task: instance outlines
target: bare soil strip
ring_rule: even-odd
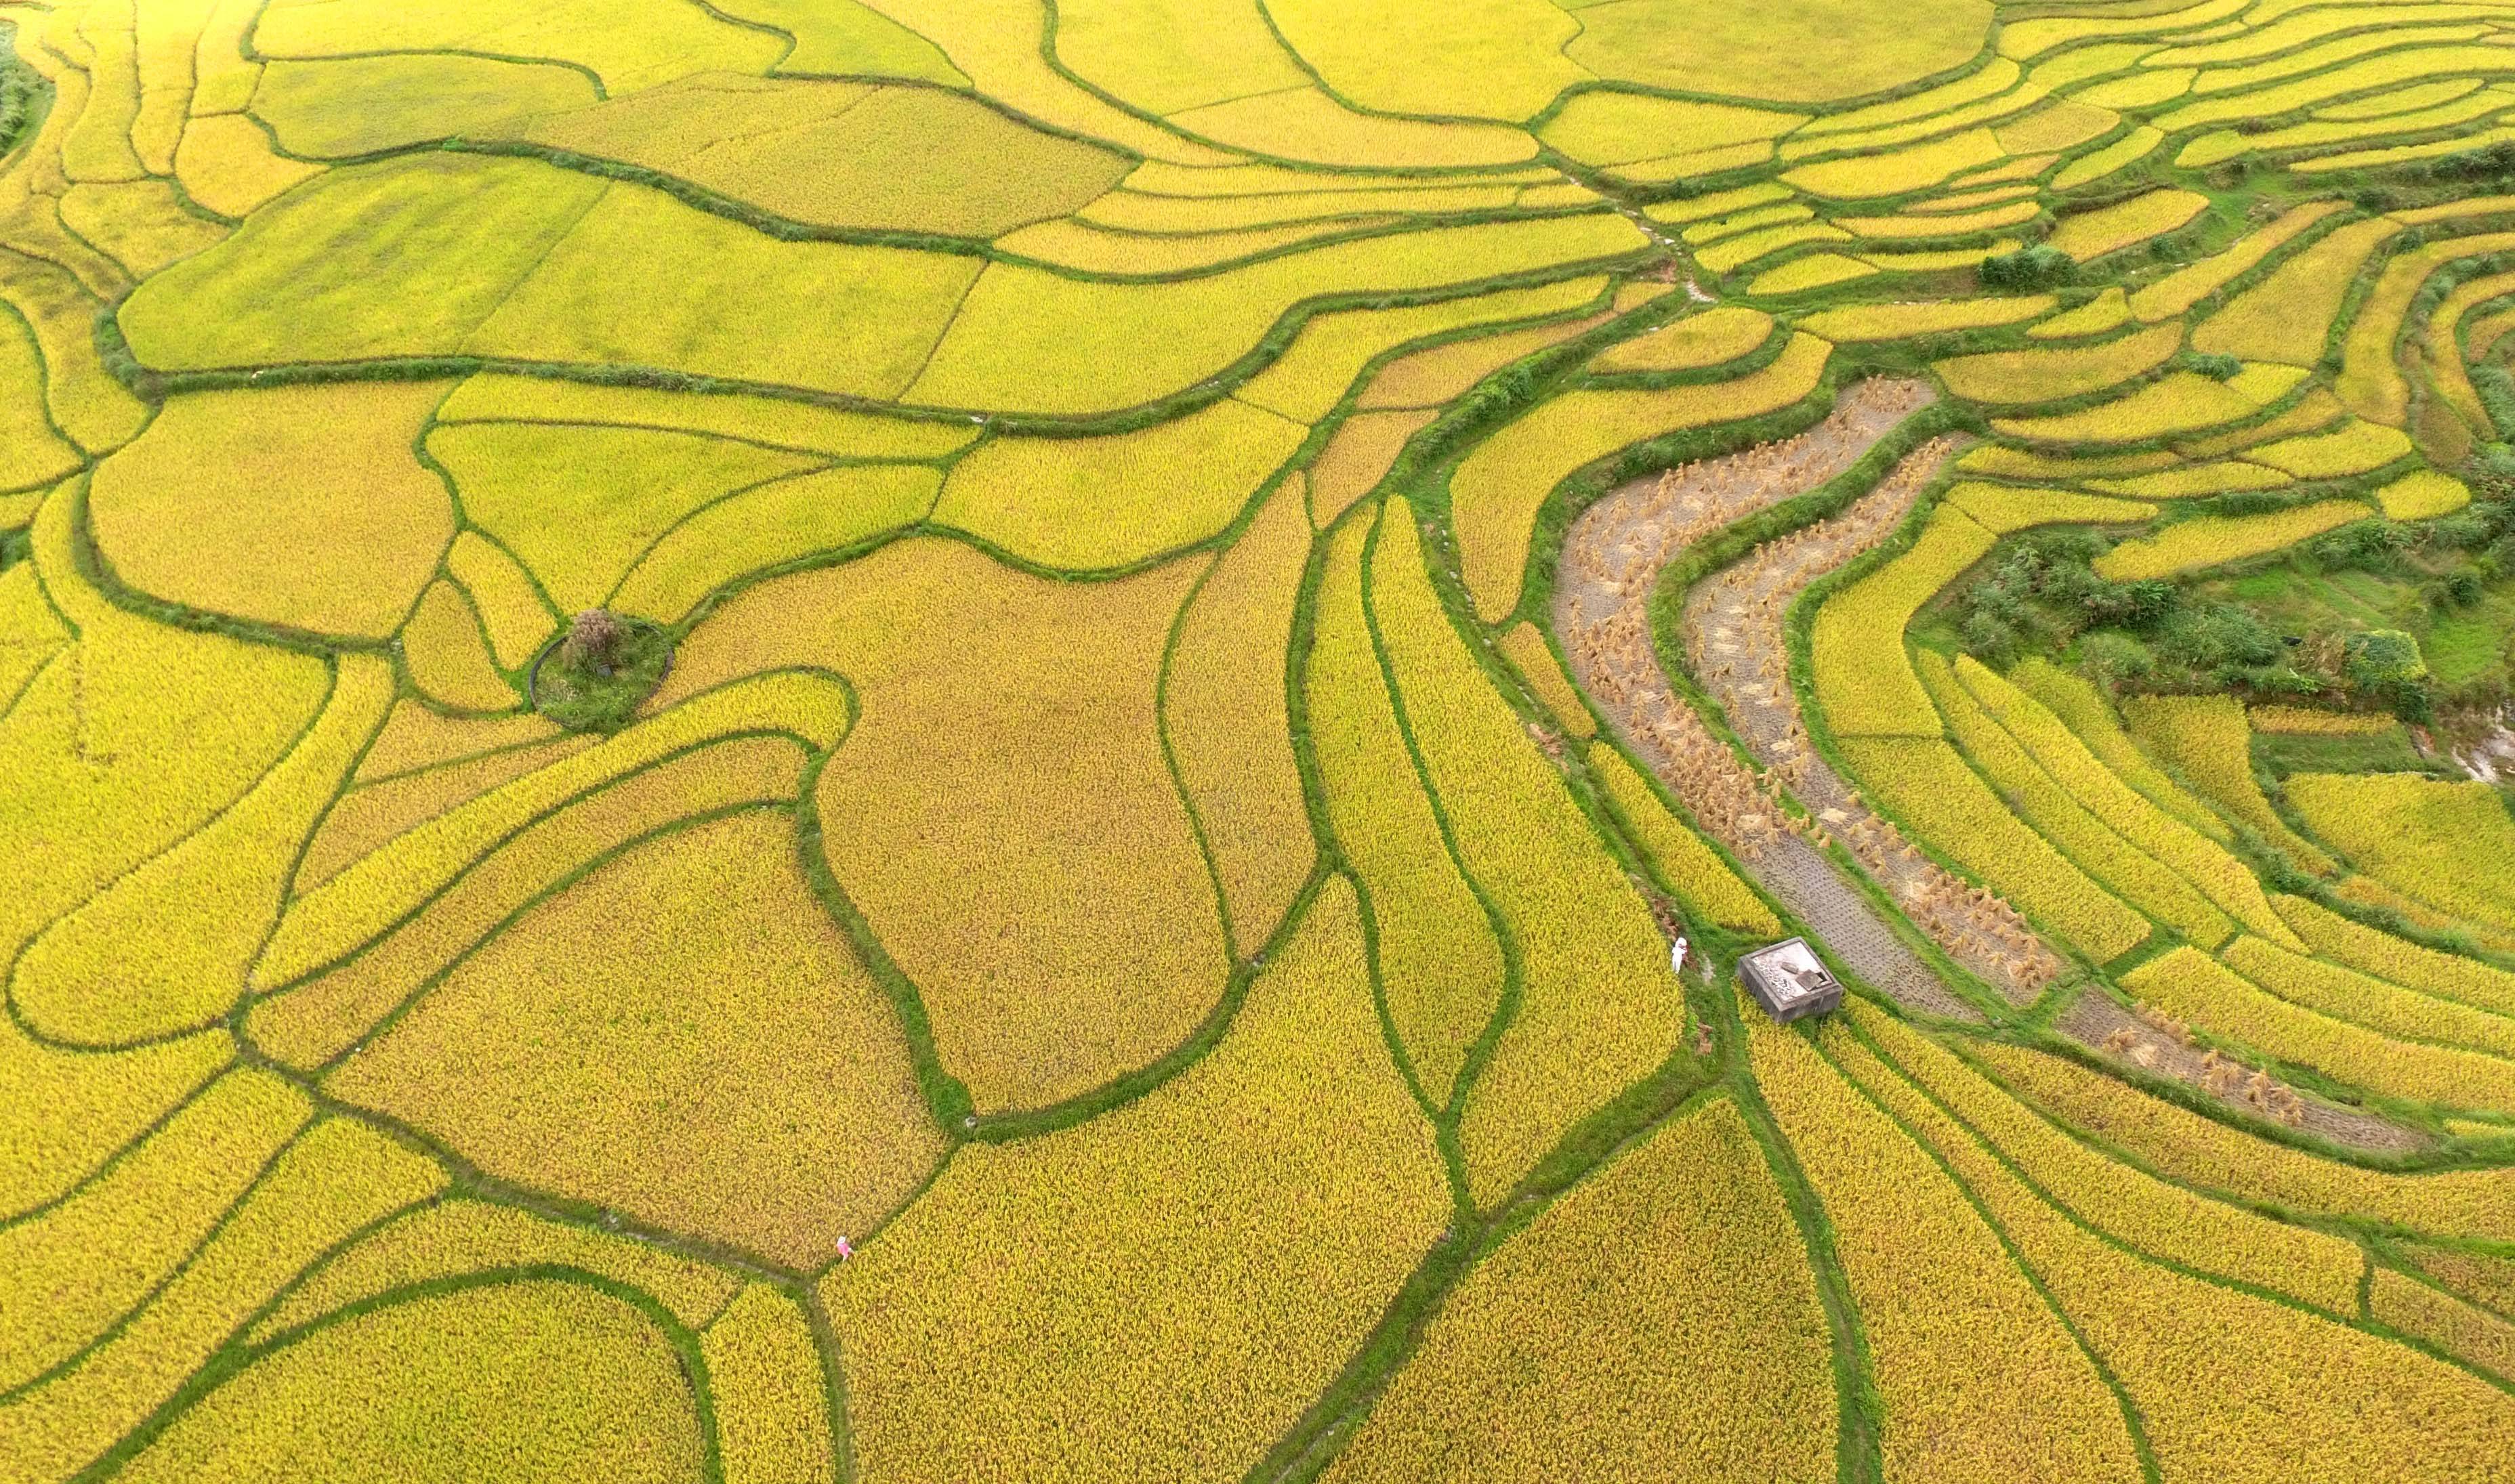
[[[1686,547],[1755,511],[1824,482],[1844,471],[1933,394],[1924,382],[1870,380],[1844,390],[1827,420],[1793,438],[1672,470],[1620,487],[1589,508],[1571,527],[1559,568],[1552,620],[1578,680],[1601,708],[1620,736],[1710,831],[1865,980],[1914,1008],[1957,1018],[1980,1018],[1889,927],[1873,902],[1844,878],[1781,804],[1792,777],[1772,768],[1751,769],[1670,687],[1653,649],[1648,607],[1663,568]],[[1784,681],[1756,697],[1788,709],[1786,732],[1795,730],[1797,713]],[[1752,748],[1766,728],[1741,729]],[[1722,696],[1734,722],[1742,715],[1737,702]],[[1792,754],[1803,763],[1812,757],[1801,741]]]
[[[2172,1020],[2143,1018],[2091,987],[2053,1022],[2055,1029],[2112,1059],[2134,1065],[2154,1075],[2175,1079],[2209,1093],[2234,1110],[2298,1127],[2336,1142],[2381,1152],[2406,1152],[2427,1147],[2431,1141],[2423,1135],[2374,1116],[2342,1107],[2288,1088],[2259,1071],[2193,1045]]]
[[[1683,628],[1691,669],[1751,751],[1814,813],[1823,830],[1841,840],[1916,924],[1949,954],[2018,1005],[2030,1004],[2065,967],[2010,906],[1994,894],[1942,870],[1878,815],[1818,753],[1807,735],[1789,678],[1785,627],[1790,605],[1811,583],[1885,539],[1962,442],[1942,436],[1907,456],[1868,494],[1837,515],[1762,547],[1688,594]]]

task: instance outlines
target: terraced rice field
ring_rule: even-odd
[[[2504,778],[2515,563],[2515,7],[2274,0],[0,0],[0,1484],[214,1481],[2515,1481],[2515,819]],[[1804,935],[1850,989],[1837,1013],[1777,1026],[1741,990],[1741,954]]]

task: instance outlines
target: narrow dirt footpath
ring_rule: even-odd
[[[1942,436],[1908,455],[1872,490],[1837,515],[1757,549],[1688,595],[1682,625],[1689,661],[1698,680],[1718,701],[1748,749],[1814,813],[1824,829],[1842,841],[1917,925],[1956,960],[2019,1005],[2031,1004],[2064,966],[2005,901],[1942,870],[1879,817],[1812,746],[1788,679],[1787,617],[1792,604],[1813,582],[1879,543],[1896,528],[1961,441]]]
[[[1781,806],[1785,776],[1750,769],[1671,689],[1653,650],[1648,608],[1662,570],[1680,551],[1749,514],[1831,479],[1933,396],[1928,385],[1915,380],[1870,380],[1843,390],[1827,420],[1793,438],[1672,470],[1621,487],[1589,507],[1570,530],[1559,570],[1552,621],[1579,682],[1596,700],[1619,735],[1709,830],[1864,979],[1908,1005],[1949,1017],[1980,1019],[1889,927],[1878,911],[1793,824]]]

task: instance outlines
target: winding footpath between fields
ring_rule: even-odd
[[[1739,684],[1720,698],[1739,729],[1766,770],[1752,770],[1672,690],[1652,648],[1649,606],[1666,564],[1693,543],[1756,511],[1838,475],[1934,394],[1917,380],[1868,380],[1844,389],[1825,421],[1790,439],[1685,466],[1624,485],[1589,507],[1570,529],[1559,569],[1552,620],[1577,679],[1601,707],[1620,735],[1711,833],[1866,981],[1916,1009],[1961,1019],[1980,1018],[1892,928],[1876,906],[1830,862],[1816,842],[1795,831],[1782,805],[1783,792],[1814,760],[1795,732],[1796,709],[1778,665],[1757,682],[1752,663],[1723,678]],[[1907,506],[1929,476],[1925,471],[1903,497]],[[1763,715],[1777,710],[1785,719],[1777,731]],[[1954,450],[1932,444],[1937,458]]]
[[[1650,603],[1666,565],[1690,545],[1758,510],[1835,478],[1936,394],[1919,379],[1870,379],[1844,389],[1825,421],[1793,438],[1683,467],[1621,486],[1584,512],[1566,537],[1552,618],[1576,678],[1631,750],[1753,876],[1867,982],[1914,1009],[1977,1023],[1981,1018],[1890,926],[1882,910],[1821,846],[1838,840],[1940,949],[2022,1008],[2065,967],[2005,901],[1944,871],[1874,811],[1809,742],[1788,676],[1786,626],[1790,605],[1811,583],[1887,538],[1963,441],[1946,436],[1921,445],[1838,515],[1762,546],[1687,593],[1682,627],[1690,669],[1761,768],[1751,768],[1670,685],[1651,641]],[[2081,994],[2055,1027],[2096,1051],[2210,1092],[2239,1111],[2250,1111],[2233,1084],[2170,1029],[2142,1021],[2099,992]],[[2398,1150],[2419,1142],[2406,1129],[2312,1097],[2303,1099],[2306,1128],[2360,1147]],[[1780,806],[1787,793],[1814,814],[1814,827],[1793,821]]]

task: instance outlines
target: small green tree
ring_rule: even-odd
[[[2350,635],[2344,641],[2344,672],[2353,683],[2372,689],[2413,683],[2426,678],[2429,672],[2413,636],[2400,630],[2378,630]]]
[[[2068,255],[2045,243],[1985,258],[1978,267],[1978,279],[1983,287],[2006,291],[2034,290],[2059,283],[2069,276],[2076,265]]]

